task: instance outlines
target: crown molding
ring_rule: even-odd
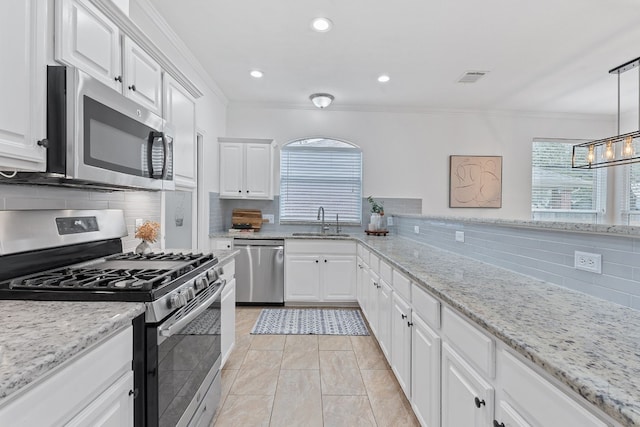
[[[159,12],[149,0],[132,0],[139,6],[142,11],[150,20],[164,35],[169,42],[203,81],[207,86],[222,102],[225,106],[230,102],[226,95],[198,60],[187,45],[182,40]]]

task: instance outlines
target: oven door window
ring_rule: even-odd
[[[210,306],[178,332],[164,340],[158,347],[158,412],[159,425],[174,426],[184,413],[220,356],[221,352],[220,323],[221,325],[220,299],[218,298]]]
[[[85,95],[83,99],[84,135],[84,163],[96,167],[135,176],[151,178],[160,178],[167,175],[171,158],[170,145],[163,137],[161,130],[151,128],[145,124],[119,112]]]

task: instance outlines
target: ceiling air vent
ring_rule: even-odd
[[[458,83],[473,83],[477,82],[477,81],[488,73],[488,71],[467,71],[458,79]]]

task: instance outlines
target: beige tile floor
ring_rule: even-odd
[[[420,426],[374,338],[370,336],[249,335],[261,308],[238,307],[236,311],[236,341],[235,348],[222,371],[222,394],[220,406],[213,425],[217,427],[230,426],[238,427],[265,426],[287,427],[298,426],[310,427],[317,426],[345,427],[362,426]]]

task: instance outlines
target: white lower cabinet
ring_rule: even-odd
[[[392,343],[391,322],[391,316],[393,304],[392,296],[393,292],[392,288],[381,278],[379,283],[380,287],[378,289],[378,339],[380,347],[387,360],[391,362],[391,347]]]
[[[221,353],[222,355],[221,364],[223,367],[229,357],[235,343],[235,317],[236,295],[236,281],[234,277],[226,283],[221,296]]]
[[[394,292],[392,297],[391,328],[391,366],[402,389],[408,398],[411,399],[411,353],[412,317],[412,312],[411,307],[398,293]]]
[[[285,245],[285,302],[325,302],[338,303],[345,302],[352,303],[357,301],[356,292],[356,247],[353,242],[345,241],[338,241],[324,242],[320,240],[286,240]]]
[[[482,427],[492,425],[494,410],[494,387],[486,380],[459,355],[448,343],[443,342],[442,350],[442,427]]]
[[[379,302],[378,289],[380,285],[379,282],[380,280],[378,275],[373,270],[369,270],[368,280],[367,301],[367,319],[371,330],[376,337],[379,337],[378,327],[378,323],[379,313],[378,315]]]
[[[0,407],[0,426],[24,427],[58,425],[123,427],[134,425],[134,400],[132,363],[133,351],[133,327],[129,326],[113,336],[59,367],[44,379],[37,380],[18,396],[10,397]]]
[[[411,404],[415,414],[421,425],[427,427],[435,427],[440,425],[440,388],[441,340],[438,334],[432,329],[414,311],[412,319],[413,325],[411,343]]]

